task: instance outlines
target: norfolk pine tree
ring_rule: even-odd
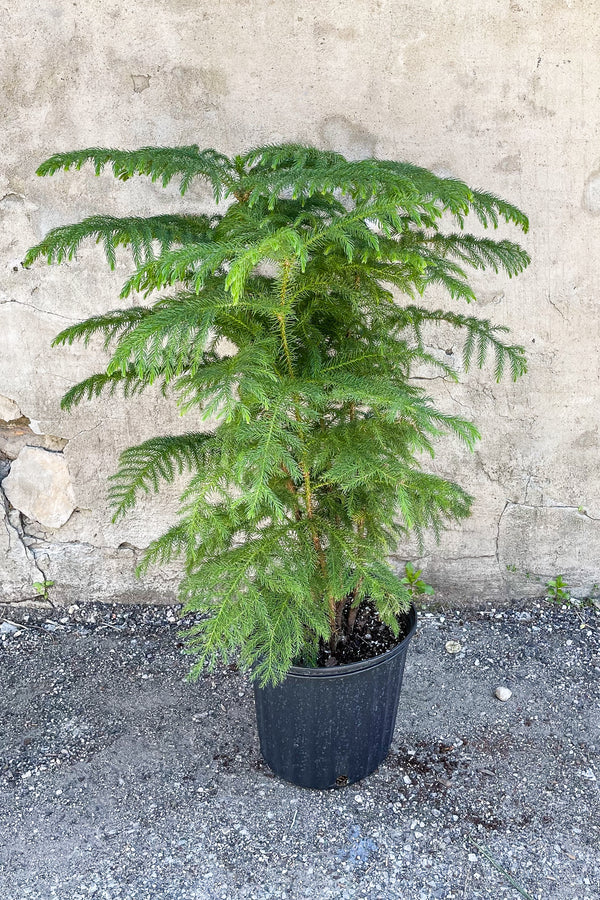
[[[411,603],[410,589],[386,559],[408,533],[441,528],[468,515],[472,499],[460,486],[426,470],[423,463],[441,434],[453,434],[471,448],[479,433],[468,420],[441,412],[410,376],[423,362],[456,380],[456,370],[427,351],[420,330],[432,321],[463,332],[463,369],[492,357],[495,378],[521,376],[526,368],[523,348],[506,343],[505,328],[456,310],[430,310],[415,303],[429,285],[441,285],[455,302],[475,300],[464,269],[491,269],[515,276],[530,262],[527,253],[514,242],[473,236],[464,229],[467,214],[494,229],[501,219],[527,231],[526,215],[500,198],[410,164],[372,159],[349,161],[337,153],[291,144],[261,147],[233,158],[194,146],[123,151],[95,148],[54,155],[38,168],[39,176],[92,164],[97,175],[107,166],[120,181],[142,174],[165,186],[177,178],[182,196],[196,179],[208,180],[222,215],[167,215],[121,219],[101,214],[51,231],[25,257],[27,267],[41,257],[52,263],[73,259],[81,243],[90,237],[102,245],[111,270],[121,246],[132,254],[133,272],[122,288],[121,299],[162,292],[151,304],[113,310],[64,329],[53,342],[62,346],[100,334],[111,355],[105,370],[69,388],[61,404],[66,409],[106,391],[131,397],[155,383],[197,422],[209,419],[213,430],[155,437],[123,452],[110,492],[116,519],[131,509],[139,498],[186,471],[189,475],[177,523],[146,549],[139,570],[182,557],[185,572],[180,589],[185,610],[203,613],[187,635],[187,650],[195,656],[192,674],[233,655],[263,683],[280,681],[294,661],[314,665],[320,642],[329,643],[332,653],[343,634],[351,632],[360,603],[369,598],[383,623],[398,635],[398,617]]]

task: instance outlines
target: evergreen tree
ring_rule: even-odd
[[[167,215],[122,219],[99,215],[53,230],[26,255],[25,266],[44,256],[49,263],[71,260],[85,238],[102,244],[111,269],[120,246],[131,252],[134,269],[120,295],[162,293],[152,304],[110,311],[64,329],[55,340],[57,346],[101,334],[112,354],[105,370],[73,386],[62,399],[63,408],[121,387],[128,397],[155,382],[186,411],[213,424],[213,430],[153,438],[124,451],[110,490],[116,518],[130,510],[138,498],[185,471],[190,475],[177,523],[147,548],[140,569],[181,556],[186,570],[180,589],[186,610],[204,613],[188,635],[188,650],[196,656],[193,673],[233,654],[263,683],[280,681],[294,660],[315,661],[320,640],[335,647],[343,631],[351,631],[359,604],[369,597],[383,623],[398,635],[398,616],[410,604],[410,590],[385,559],[408,532],[435,531],[468,515],[472,499],[463,488],[422,468],[440,434],[452,433],[471,447],[479,435],[469,420],[442,413],[410,375],[424,361],[453,379],[456,371],[427,352],[420,330],[427,323],[442,323],[464,333],[463,368],[493,356],[496,380],[507,372],[515,379],[525,372],[524,349],[505,342],[506,329],[471,315],[415,305],[429,284],[441,285],[455,302],[475,300],[464,270],[468,267],[516,275],[530,262],[527,253],[514,242],[473,236],[465,230],[465,218],[472,213],[486,229],[502,220],[527,230],[528,220],[517,208],[495,196],[406,163],[369,159],[355,162],[305,145],[264,146],[233,158],[195,146],[121,151],[95,148],[52,156],[37,171],[42,176],[92,163],[97,175],[108,165],[120,181],[142,174],[165,186],[177,178],[183,195],[195,179],[207,179],[225,211],[219,215]],[[236,352],[222,353],[225,338]]]

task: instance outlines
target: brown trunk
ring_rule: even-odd
[[[333,657],[336,651],[339,639],[339,634],[336,632],[332,632],[329,642],[330,651]]]
[[[336,608],[335,625],[337,633],[341,633],[343,629],[342,628],[342,623],[344,608],[345,610],[346,600],[337,603]]]
[[[350,634],[353,632],[355,622],[359,611],[359,606],[349,609],[348,618],[348,630]]]

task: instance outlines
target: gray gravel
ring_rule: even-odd
[[[450,611],[423,616],[409,654],[395,738],[390,756],[375,774],[356,786],[329,792],[306,791],[278,781],[261,760],[255,728],[251,684],[231,665],[190,685],[185,678],[189,664],[177,636],[176,609],[90,605],[47,611],[0,608],[0,620],[16,627],[0,630],[0,900],[85,900],[202,900],[244,898],[310,898],[314,900],[408,900],[533,897],[539,900],[596,900],[600,897],[599,732],[600,618],[596,610],[570,611],[540,603],[509,610]],[[510,700],[500,703],[493,694],[500,685],[513,691]],[[462,651],[451,654],[444,649],[447,641],[459,641]]]

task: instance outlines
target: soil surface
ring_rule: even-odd
[[[318,667],[335,667],[370,659],[389,651],[404,639],[410,630],[410,620],[408,615],[398,615],[399,632],[397,636],[385,625],[380,621],[373,603],[365,599],[359,606],[353,628],[348,630],[347,618],[348,610],[345,611],[342,622],[343,632],[337,643],[335,654],[332,654],[330,646],[321,640],[317,663]]]
[[[276,898],[323,900],[472,900],[530,897],[539,900],[598,900],[600,896],[600,618],[595,611],[562,609],[540,602],[511,609],[446,610],[422,615],[409,649],[394,741],[389,757],[371,777],[350,787],[324,792],[298,789],[275,778],[260,758],[251,684],[231,665],[191,683],[186,680],[190,660],[183,654],[174,609],[91,605],[36,612],[0,608],[0,899],[6,900],[242,900]],[[493,696],[500,685],[513,691],[506,703]]]

